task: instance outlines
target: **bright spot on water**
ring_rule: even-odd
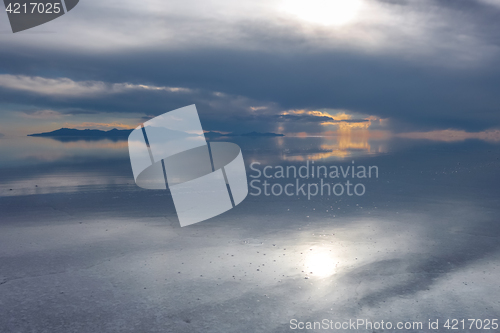
[[[336,266],[337,261],[328,253],[322,252],[308,251],[307,256],[305,260],[306,273],[314,277],[327,277],[334,274]]]

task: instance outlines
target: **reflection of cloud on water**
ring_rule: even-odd
[[[479,132],[468,132],[460,130],[454,130],[451,129],[447,130],[441,130],[426,132],[417,132],[401,133],[397,135],[400,137],[412,139],[423,139],[435,141],[452,142],[463,141],[469,139],[474,139],[481,140],[489,142],[500,142],[500,130],[490,130]]]
[[[319,145],[320,152],[308,152],[300,154],[284,154],[283,159],[287,161],[322,160],[334,157],[342,159],[354,156],[378,154],[388,152],[384,140],[390,136],[383,132],[378,131],[360,130],[356,130],[346,129],[328,133],[331,135],[323,137],[323,143]]]
[[[3,181],[0,188],[0,196],[14,196],[37,195],[56,193],[68,193],[80,191],[84,189],[97,191],[104,190],[106,186],[117,185],[122,185],[133,184],[133,178],[124,176],[115,176],[97,172],[92,172],[87,171],[83,172],[70,172],[63,174],[59,173],[55,174],[43,174],[35,176],[31,176],[21,179],[9,181]]]
[[[141,191],[134,186],[126,157],[114,165],[111,159],[97,159],[95,164],[61,170],[50,165],[44,169],[50,171],[41,190],[62,180],[68,186],[103,184],[129,177],[131,186],[88,186],[69,193],[25,197],[17,195],[2,198],[0,248],[6,255],[2,259],[2,301],[7,309],[0,322],[23,322],[23,309],[41,312],[45,317],[69,308],[64,314],[72,325],[99,330],[101,316],[111,309],[106,324],[138,325],[134,314],[141,313],[145,324],[161,322],[166,331],[184,332],[203,331],[208,322],[216,332],[241,330],[261,322],[256,331],[285,332],[292,317],[304,320],[366,318],[374,321],[421,320],[426,322],[428,318],[492,318],[498,311],[499,242],[497,191],[484,189],[480,180],[492,179],[497,169],[498,148],[477,144],[465,151],[454,149],[454,155],[444,158],[434,150],[424,150],[416,161],[408,159],[415,151],[402,151],[402,155],[376,156],[375,161],[386,160],[387,171],[402,170],[395,174],[386,173],[379,187],[371,188],[373,194],[353,200],[325,198],[308,201],[295,198],[251,197],[233,210],[198,225],[180,229],[171,198],[163,191]],[[345,136],[322,138],[238,138],[260,148],[253,154],[259,162],[264,149],[264,158],[276,159],[285,147],[306,151],[323,147],[356,147],[363,153],[376,150],[377,141]],[[465,178],[453,173],[437,175],[438,168],[431,166],[432,176],[426,174],[424,166],[433,162],[450,171],[463,158],[460,168],[470,168],[464,162],[475,156],[472,166],[482,169],[464,169]],[[86,316],[74,315],[75,304],[86,311]],[[11,170],[6,170],[7,182],[17,175]],[[31,166],[30,175],[41,172],[40,166]],[[21,179],[26,187],[33,186],[32,179]],[[81,173],[93,169],[100,171],[90,175]],[[126,168],[116,171],[118,164],[125,164]],[[281,140],[284,147],[271,146]],[[228,323],[222,330],[217,324],[222,322]],[[78,161],[88,163],[87,157]]]
[[[99,149],[105,149],[103,150],[114,149],[112,150],[119,149],[117,150],[127,149],[128,145],[127,141],[113,141],[109,140],[91,141],[81,140],[79,141],[69,142],[65,143],[66,147],[71,148],[90,150]]]
[[[73,140],[65,142],[48,138],[24,137],[17,138],[12,137],[0,140],[0,154],[2,157],[0,161],[0,166],[15,165],[27,165],[59,162],[64,163],[72,163],[77,159],[83,158],[88,161],[98,158],[127,158],[128,154],[127,141],[115,141],[106,139],[100,140]]]

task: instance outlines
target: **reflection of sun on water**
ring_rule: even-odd
[[[283,0],[282,10],[297,17],[302,20],[315,24],[341,26],[352,22],[355,18],[362,4],[361,0]]]
[[[335,135],[331,137],[325,137],[325,142],[320,147],[323,152],[310,154],[287,156],[282,157],[286,160],[291,161],[322,160],[332,157],[342,158],[346,158],[352,155],[354,151],[363,152],[364,154],[379,153],[383,152],[380,146],[374,149],[370,144],[370,140],[372,136],[371,130],[356,130],[354,131],[337,131]]]
[[[337,261],[328,253],[323,252],[315,253],[313,251],[309,251],[305,261],[306,274],[311,274],[311,276],[316,277],[322,278],[330,276],[334,274],[336,269]]]

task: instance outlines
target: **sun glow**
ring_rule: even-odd
[[[362,4],[362,0],[285,0],[283,3],[282,10],[295,16],[302,20],[312,23],[328,26],[340,26],[345,25],[354,20]]]
[[[322,278],[330,276],[334,274],[337,265],[337,261],[328,253],[324,252],[316,253],[312,253],[315,251],[311,251],[308,255],[305,262],[306,272],[309,275],[316,277]]]

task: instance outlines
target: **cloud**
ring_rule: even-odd
[[[473,132],[499,127],[500,39],[497,0],[448,1],[442,0],[366,0],[352,23],[341,27],[323,26],[305,22],[278,10],[282,0],[229,1],[215,0],[155,1],[146,3],[140,8],[131,0],[115,3],[87,0],[64,18],[16,35],[0,34],[0,62],[10,64],[0,78],[0,110],[13,106],[18,109],[54,110],[64,115],[95,115],[94,122],[102,122],[101,114],[142,113],[138,117],[153,117],[169,110],[196,103],[203,119],[215,130],[232,131],[236,127],[247,130],[276,131],[277,122],[284,122],[292,132],[319,131],[323,119],[313,115],[280,115],[285,110],[349,110],[352,120],[331,120],[332,125],[337,122],[375,125],[377,120],[361,121],[359,114],[385,119],[399,132],[421,132],[452,128]],[[57,36],[39,33],[50,30],[57,31]],[[46,73],[57,73],[58,78],[48,77]]]
[[[67,122],[63,124],[63,127],[67,128],[86,129],[99,129],[103,130],[118,129],[133,129],[137,126],[135,125],[124,124],[119,122],[103,123],[93,122],[71,123]]]
[[[100,113],[99,111],[89,110],[87,110],[79,108],[73,108],[66,108],[59,111],[65,115],[96,115]]]
[[[476,65],[487,59],[493,59],[499,54],[498,45],[492,42],[498,35],[498,21],[495,17],[498,1],[494,0],[469,1],[407,0],[400,5],[395,1],[363,0],[354,20],[349,24],[338,27],[325,26],[302,20],[296,15],[290,15],[286,9],[289,0],[206,1],[198,0],[159,1],[149,2],[138,8],[136,1],[126,0],[114,3],[88,0],[66,19],[51,22],[50,24],[22,34],[23,39],[10,39],[0,35],[0,41],[5,48],[53,50],[76,54],[84,52],[88,55],[110,53],[118,55],[142,49],[146,52],[196,50],[210,48],[223,50],[260,51],[279,53],[350,51],[361,53],[396,56],[420,63],[435,63],[440,66],[472,64]],[[59,32],[59,38],[31,33],[46,29]]]
[[[490,5],[497,7],[500,7],[500,1],[498,0],[478,0],[482,3]]]
[[[353,114],[342,110],[330,110],[330,112],[311,110],[313,111],[301,110],[289,110],[291,111],[286,111],[277,117],[277,121],[289,120],[305,122],[317,122],[324,126],[332,125],[336,127],[340,130],[363,129],[369,129],[373,122],[380,125],[380,119],[375,116],[364,116],[364,118],[353,118]]]
[[[26,111],[24,112],[23,117],[27,118],[40,119],[58,119],[63,117],[63,115],[57,111],[51,110],[46,109],[46,110]]]
[[[121,83],[110,84],[102,81],[75,81],[68,78],[53,78],[33,77],[22,75],[18,75],[0,74],[0,87],[13,90],[18,90],[30,93],[47,96],[72,98],[79,97],[89,97],[110,94],[115,94],[126,93],[132,91],[163,91],[171,93],[180,93],[189,92],[191,89],[176,87],[160,87],[141,84]]]

